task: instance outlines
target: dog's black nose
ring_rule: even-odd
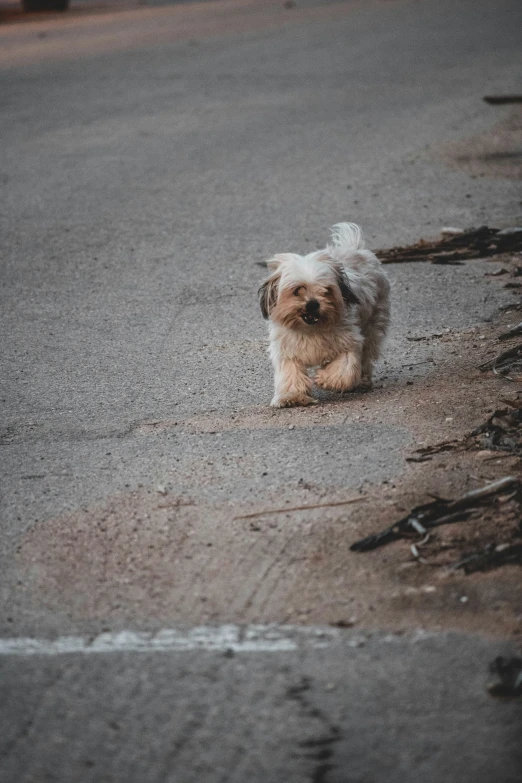
[[[316,314],[319,309],[320,309],[320,305],[318,301],[314,299],[310,299],[306,304],[305,308],[306,312],[312,314]]]

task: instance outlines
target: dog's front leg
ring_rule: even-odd
[[[359,385],[361,378],[361,353],[359,349],[347,353],[343,353],[331,362],[318,370],[315,376],[315,383],[318,387],[329,390],[338,391],[347,391]]]
[[[284,359],[278,357],[274,359],[275,383],[275,392],[271,404],[274,407],[306,406],[317,402],[310,394],[312,386],[312,381],[306,372],[305,366],[296,360]]]

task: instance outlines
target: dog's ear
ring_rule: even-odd
[[[271,275],[261,286],[258,291],[261,310],[264,319],[268,320],[277,300],[278,290],[280,276],[277,272]]]
[[[261,310],[264,318],[268,320],[277,300],[278,292],[278,287],[280,279],[280,274],[279,270],[281,265],[285,260],[285,254],[277,254],[267,261],[266,265],[271,274],[269,278],[263,283],[258,292]]]
[[[338,264],[334,264],[334,270],[337,284],[341,293],[343,299],[348,307],[349,306],[360,303],[358,298],[350,286],[348,278],[342,266]]]
[[[289,254],[280,253],[275,255],[266,262],[266,265],[269,271],[272,273],[276,272],[279,268],[288,258]]]

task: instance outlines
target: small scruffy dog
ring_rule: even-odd
[[[261,308],[264,318],[269,320],[270,353],[275,375],[275,392],[271,405],[277,407],[314,404],[316,400],[311,395],[312,384],[327,390],[347,391],[361,384],[371,385],[373,365],[377,359],[389,322],[389,282],[380,262],[371,251],[365,250],[360,228],[352,223],[341,223],[333,227],[331,241],[324,250],[311,253],[305,256],[289,253],[277,254],[266,263],[271,273],[259,290]],[[307,368],[317,368],[314,379],[308,373]]]

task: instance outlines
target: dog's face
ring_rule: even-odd
[[[340,321],[347,306],[358,302],[351,290],[341,267],[322,251],[304,257],[292,254],[283,254],[276,256],[267,263],[272,273],[259,290],[261,309],[264,317],[292,329],[306,330],[331,327]]]

